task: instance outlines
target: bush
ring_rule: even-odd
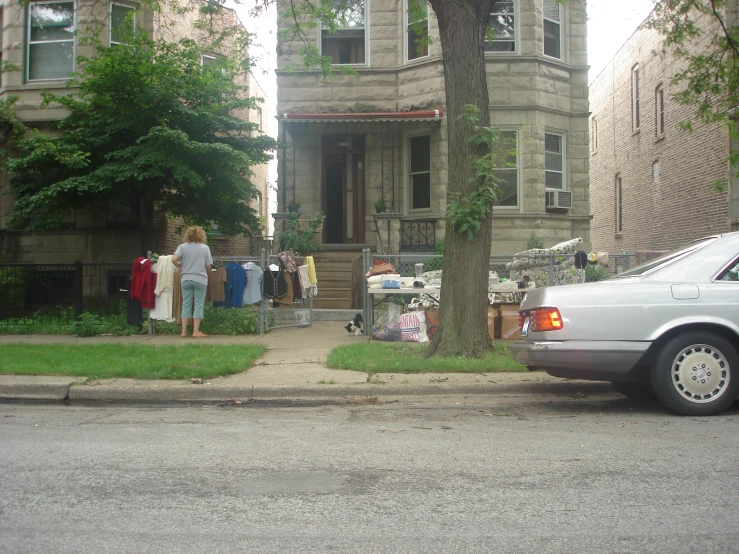
[[[258,332],[258,306],[247,306],[239,308],[215,308],[210,304],[205,304],[204,316],[201,326],[201,331],[208,334],[219,335],[235,335],[254,334]],[[163,321],[154,321],[155,332],[165,334],[181,334],[181,325],[174,322],[170,323]]]
[[[586,282],[593,282],[608,279],[610,276],[608,269],[602,266],[598,265],[591,265],[587,264],[585,270]]]
[[[24,302],[25,290],[26,283],[28,282],[27,269],[19,266],[8,266],[4,267],[0,267],[0,296],[7,307],[18,307],[23,306]],[[6,260],[0,259],[0,264],[7,263]]]
[[[288,250],[292,249],[295,253],[305,255],[317,250],[321,247],[319,230],[321,229],[325,218],[324,212],[317,212],[313,218],[305,229],[301,228],[297,213],[290,213],[283,230],[278,232],[278,242],[282,251]]]
[[[539,249],[544,249],[544,240],[539,237],[532,231],[532,235],[528,240],[526,244],[526,250]]]

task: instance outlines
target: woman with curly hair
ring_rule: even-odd
[[[184,242],[178,247],[172,259],[176,263],[182,268],[181,282],[183,299],[181,336],[186,337],[191,313],[193,325],[193,338],[199,338],[208,336],[200,331],[200,326],[203,316],[208,277],[208,273],[213,263],[211,252],[206,243],[206,234],[201,226],[191,226],[186,231],[183,238]]]

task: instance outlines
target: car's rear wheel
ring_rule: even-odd
[[[710,332],[695,331],[678,335],[667,342],[660,352],[652,369],[651,378],[652,386],[657,397],[669,410],[681,415],[713,415],[721,412],[731,406],[739,393],[739,356],[730,342],[718,335]]]
[[[647,384],[632,382],[611,382],[614,389],[622,395],[634,400],[655,400],[655,393],[651,386]]]

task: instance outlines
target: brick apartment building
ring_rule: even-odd
[[[166,11],[154,13],[146,5],[123,1],[56,0],[21,4],[14,0],[0,10],[2,60],[19,65],[21,71],[4,73],[0,85],[0,98],[20,96],[15,112],[26,124],[49,133],[55,133],[52,123],[65,117],[65,110],[52,106],[41,107],[41,89],[60,94],[65,91],[69,73],[75,70],[75,57],[94,55],[94,48],[80,42],[74,33],[96,25],[101,31],[101,40],[115,43],[116,26],[124,24],[126,14],[135,10],[135,23],[145,29],[152,37],[175,41],[184,38],[193,38],[203,46],[203,64],[222,54],[207,49],[204,33],[195,29],[194,23],[200,15],[197,10],[186,14],[176,14]],[[146,254],[141,251],[142,238],[132,206],[109,204],[106,210],[77,209],[61,229],[31,233],[6,228],[15,199],[9,192],[7,176],[3,174],[0,179],[0,258],[14,262],[34,263],[115,262],[127,261]],[[156,236],[150,237],[151,249],[160,253],[171,253],[181,241],[182,221],[161,217],[157,223]],[[221,237],[216,233],[210,241],[214,255],[242,255],[251,252],[251,239],[244,237]],[[252,207],[258,210],[261,217],[267,218],[267,165],[253,168],[252,182],[259,188],[262,201],[254,201]],[[58,22],[59,27],[43,34],[35,32],[34,22],[45,18]],[[263,126],[265,120],[264,109],[258,108],[241,115]],[[240,24],[234,10],[224,10],[220,21],[222,25]],[[251,74],[248,80],[249,94],[264,97],[264,92]],[[11,150],[9,155],[19,155]]]
[[[590,192],[592,211],[591,237],[594,249],[608,251],[666,250],[708,234],[737,230],[739,221],[739,182],[728,166],[727,159],[731,146],[727,130],[720,125],[694,124],[692,133],[681,130],[678,123],[694,119],[692,108],[680,105],[673,97],[676,91],[669,80],[682,66],[682,62],[660,54],[661,38],[655,30],[638,29],[590,85],[590,102],[592,113],[590,120]],[[700,52],[705,42],[715,36],[717,23],[708,17],[702,21],[704,34],[690,46],[694,52]],[[719,178],[727,178],[730,184],[728,192],[722,194],[710,191],[710,184]]]
[[[359,75],[323,79],[318,71],[303,70],[298,46],[286,41],[278,44],[278,115],[279,125],[277,233],[288,204],[295,201],[301,204],[301,218],[322,210],[326,216],[322,234],[323,251],[354,250],[369,247],[395,254],[411,250],[429,250],[444,237],[447,178],[447,118],[459,115],[446,113],[442,55],[435,16],[429,7],[423,23],[433,42],[427,47],[419,45],[408,21],[407,0],[353,0],[350,20],[334,34],[319,28],[308,37],[324,55],[332,57],[336,65],[350,65]],[[500,171],[504,195],[493,209],[493,253],[512,253],[522,250],[534,231],[548,245],[579,236],[589,243],[590,205],[588,186],[588,102],[585,1],[576,0],[561,5],[553,0],[498,0],[489,18],[496,37],[485,45],[491,120],[518,147],[513,166]],[[376,229],[374,203],[383,195],[387,200],[387,213],[379,215]]]

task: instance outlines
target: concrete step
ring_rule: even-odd
[[[319,289],[322,290],[325,288],[342,288],[351,289],[351,279],[348,278],[338,277],[332,275],[324,278],[319,277]]]
[[[351,306],[351,302],[349,299],[335,298],[324,298],[319,287],[319,296],[314,298],[314,309],[328,309],[335,310],[339,309],[344,310],[349,310]]]
[[[343,298],[348,300],[352,297],[350,289],[335,289],[318,287],[318,292],[319,296],[326,298]]]
[[[320,261],[331,262],[339,261],[344,262],[351,262],[358,257],[361,257],[361,252],[357,251],[331,251],[327,252],[322,251],[312,253],[317,266]]]
[[[352,265],[351,263],[332,261],[330,262],[325,261],[321,262],[316,262],[316,273],[324,273],[328,271],[341,271],[352,272]]]

